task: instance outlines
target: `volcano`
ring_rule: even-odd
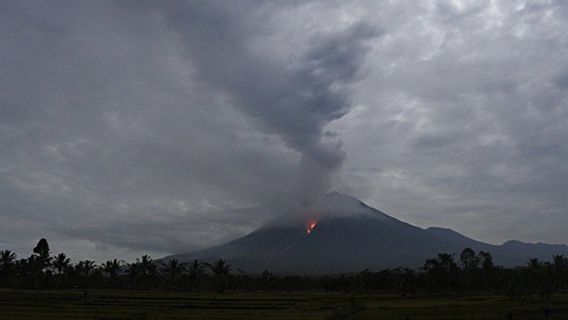
[[[195,259],[203,261],[210,261],[222,258],[237,268],[249,273],[259,273],[265,270],[280,274],[324,274],[358,272],[366,269],[375,270],[400,267],[417,268],[424,264],[425,259],[434,257],[439,253],[454,253],[458,255],[464,248],[468,247],[476,251],[486,251],[493,255],[495,263],[504,266],[525,265],[530,257],[549,261],[554,254],[568,255],[568,245],[533,244],[516,241],[509,241],[501,245],[493,245],[474,240],[450,229],[433,227],[425,229],[403,222],[369,206],[357,199],[332,191],[305,212],[299,213],[306,220],[296,223],[270,224],[234,241],[207,249],[194,252],[169,256],[163,259],[177,259],[185,263]],[[307,217],[311,211],[314,217]]]

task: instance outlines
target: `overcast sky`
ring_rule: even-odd
[[[156,257],[210,246],[244,235],[292,206],[309,202],[320,193],[332,190],[347,193],[399,219],[422,227],[447,226],[474,238],[493,243],[514,239],[568,244],[568,3],[564,1],[408,1],[1,1],[0,10],[0,249],[11,249],[26,257],[40,237],[47,237],[54,252],[65,252],[76,260],[86,258],[99,260],[116,257],[128,260],[146,252]]]

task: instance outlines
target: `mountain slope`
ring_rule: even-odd
[[[259,273],[266,269],[272,272],[292,274],[355,272],[367,269],[376,270],[401,266],[415,268],[422,266],[425,259],[436,256],[439,252],[458,253],[466,247],[490,252],[494,255],[496,263],[506,265],[526,264],[528,253],[540,259],[549,259],[553,253],[568,255],[568,247],[541,244],[535,245],[517,242],[496,246],[473,240],[449,229],[435,228],[423,229],[396,219],[366,205],[357,199],[338,193],[330,193],[306,213],[302,213],[306,221],[313,218],[318,220],[316,227],[309,235],[306,231],[304,223],[267,226],[241,238],[222,245],[190,253],[170,256],[164,259],[175,258],[181,261],[189,261],[195,259],[209,261],[220,258],[226,259],[233,265],[249,273]]]

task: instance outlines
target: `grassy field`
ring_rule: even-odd
[[[237,293],[215,294],[198,294],[156,291],[81,290],[41,291],[0,290],[0,319],[105,319],[109,320],[130,319],[323,319],[507,319],[545,319],[545,303],[537,298],[529,299],[523,304],[499,296],[485,297],[439,298],[430,297],[408,298],[385,295],[354,295],[314,293],[280,294],[272,293],[243,294]],[[556,295],[549,303],[550,315],[548,319],[568,319],[568,295]]]

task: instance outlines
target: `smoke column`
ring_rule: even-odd
[[[251,44],[257,34],[254,13],[263,10],[232,2],[196,1],[173,7],[166,4],[160,10],[168,26],[180,36],[181,41],[198,76],[212,86],[220,89],[229,96],[233,105],[252,120],[266,133],[279,135],[288,147],[300,153],[298,186],[296,190],[298,201],[305,204],[328,190],[331,176],[341,165],[345,157],[340,141],[324,131],[326,124],[343,116],[349,109],[349,98],[347,86],[356,74],[368,49],[364,41],[377,36],[377,31],[368,25],[356,24],[340,32],[325,34],[310,41],[309,48],[299,61],[295,61],[292,65],[284,65],[272,57],[254,50]]]

